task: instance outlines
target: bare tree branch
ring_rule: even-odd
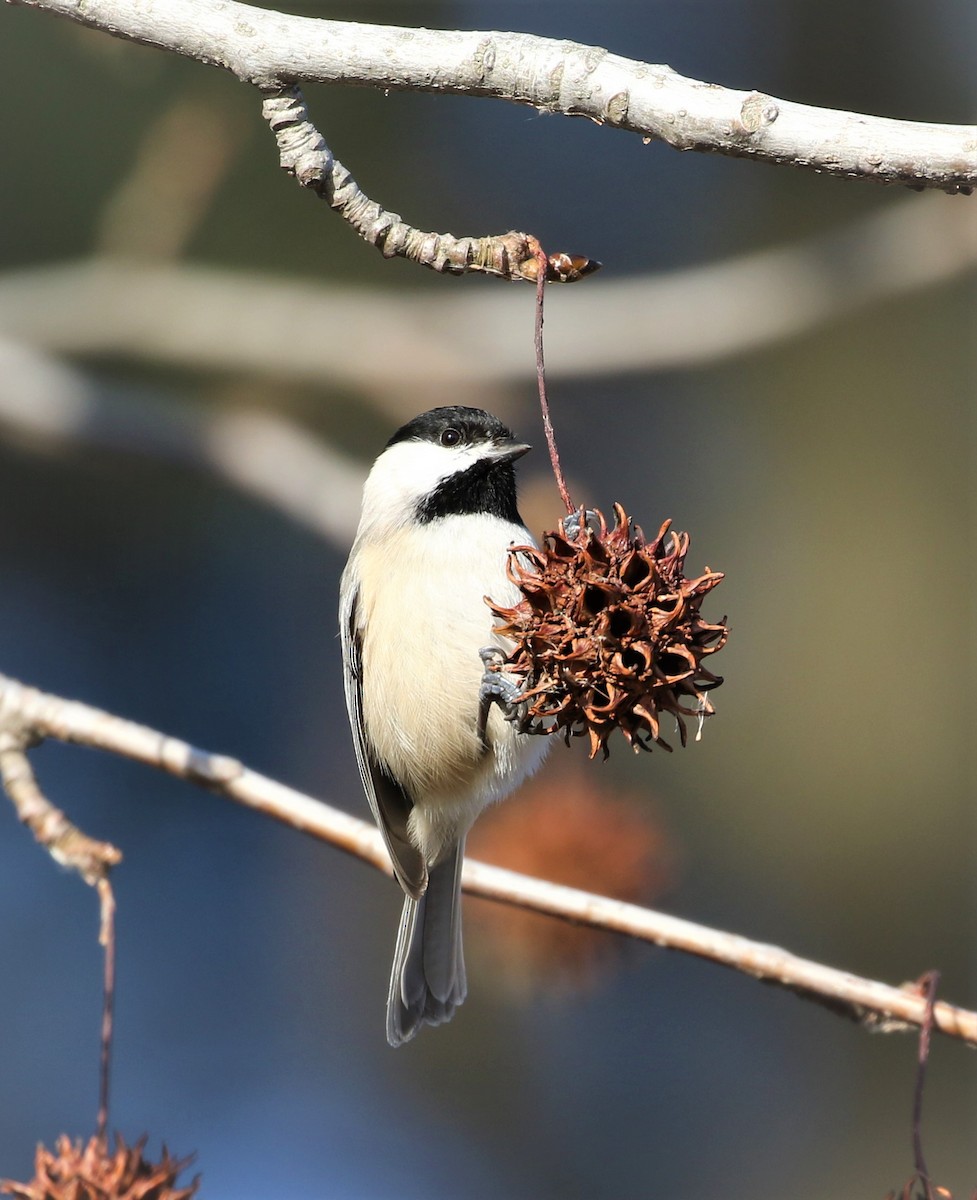
[[[443,31],[331,21],[287,15],[225,0],[69,0],[19,0],[24,3],[137,42],[176,52],[230,70],[239,78],[270,90],[301,80],[499,98],[628,130],[683,150],[707,151],[812,169],[829,174],[967,193],[977,182],[977,127],[904,121],[819,108],[685,78],[668,67],[623,58],[598,47],[511,32]]]
[[[185,264],[158,265],[105,258],[9,272],[0,277],[0,330],[27,344],[69,354],[119,354],[209,369],[272,373],[293,381],[341,383],[378,396],[404,420],[419,408],[418,395],[446,404],[462,385],[477,404],[490,409],[504,402],[489,390],[524,382],[532,368],[532,348],[525,333],[530,313],[498,290],[393,295],[380,289],[306,283]],[[752,352],[814,330],[875,304],[972,273],[977,265],[977,209],[931,197],[911,197],[819,236],[695,267],[616,280],[593,280],[564,306],[554,293],[547,307],[547,369],[550,379],[693,367]]]
[[[468,860],[465,865],[462,885],[471,893],[688,953],[739,970],[757,979],[823,1001],[870,1026],[885,1031],[923,1025],[927,1018],[927,1000],[914,985],[896,988],[798,957],[786,951],[637,906]],[[390,863],[378,831],[371,825],[246,768],[237,760],[198,749],[180,740],[81,703],[47,694],[0,675],[0,730],[30,731],[32,738],[50,738],[113,752],[195,783],[341,849],[391,875]],[[947,1035],[977,1045],[977,1014],[939,1001],[933,1008],[934,1028]]]

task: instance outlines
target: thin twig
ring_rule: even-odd
[[[709,960],[802,995],[823,1000],[874,1029],[886,1032],[924,1024],[927,1005],[916,987],[894,987],[798,957],[785,950],[634,905],[468,860],[463,871],[463,885],[468,892],[633,938]],[[143,763],[213,790],[218,794],[337,847],[391,875],[390,861],[376,827],[250,770],[236,760],[198,749],[183,741],[83,704],[42,692],[0,675],[0,726],[15,719],[34,735],[105,750]],[[977,1045],[977,1013],[940,1002],[933,1005],[933,1027],[943,1034]]]
[[[99,895],[101,915],[100,930],[100,943],[104,949],[103,974],[103,1001],[99,1080],[99,1103],[95,1135],[104,1142],[107,1138],[109,1113],[111,1062],[114,1028],[115,971],[116,942],[115,937],[115,899],[108,877],[98,880],[97,886]]]
[[[977,143],[974,126],[912,122],[819,108],[686,78],[666,66],[627,59],[598,47],[513,32],[432,30],[334,21],[288,15],[226,0],[76,0],[19,0],[24,3],[136,41],[230,70],[239,78],[269,90],[303,80],[378,88],[493,97],[626,130],[680,149],[713,152],[799,167],[832,175],[967,192],[977,183]]]
[[[940,978],[940,971],[932,970],[921,977],[917,986],[924,997],[926,1005],[924,1019],[920,1029],[917,1074],[914,1092],[912,1123],[912,1135],[915,1171],[924,1185],[927,1200],[934,1200],[932,1186],[922,1146],[922,1110],[927,1066],[929,1058],[935,998]]]
[[[266,96],[261,109],[277,139],[281,166],[299,182],[329,204],[365,241],[379,249],[385,258],[402,257],[443,274],[487,273],[513,281],[535,282],[541,273],[545,282],[574,282],[600,268],[597,261],[561,253],[550,259],[540,253],[537,238],[517,231],[483,237],[457,237],[451,234],[422,232],[365,195],[348,169],[335,159],[321,134],[312,122],[301,89],[293,85]]]
[[[546,391],[543,340],[545,281],[542,265],[546,260],[545,254],[540,247],[537,252],[540,263],[540,269],[537,276],[534,337],[538,392],[543,423],[551,464],[557,485],[568,514],[574,513],[575,507],[570,497],[560,461]]]

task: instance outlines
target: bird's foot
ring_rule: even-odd
[[[597,514],[595,510],[587,509],[581,510],[577,509],[562,520],[562,528],[565,535],[570,542],[576,542],[580,536],[582,527],[597,531]],[[581,511],[584,515],[581,523]]]
[[[501,710],[505,720],[516,723],[521,729],[526,719],[526,707],[523,701],[523,694],[518,685],[501,673],[505,660],[505,655],[499,647],[486,647],[478,651],[484,667],[479,693],[479,716],[478,731],[482,745],[487,747],[486,730],[491,705],[496,704]]]

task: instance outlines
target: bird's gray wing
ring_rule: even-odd
[[[361,639],[357,624],[358,589],[349,588],[341,603],[340,622],[346,703],[361,780],[374,817],[385,841],[398,880],[406,893],[417,901],[427,887],[428,873],[422,855],[408,837],[408,819],[412,806],[409,798],[371,751],[366,738],[362,708],[362,666]]]

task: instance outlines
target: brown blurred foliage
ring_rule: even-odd
[[[647,796],[620,793],[596,781],[593,771],[563,765],[528,784],[515,799],[485,812],[469,837],[468,850],[474,857],[523,873],[635,903],[651,904],[675,884],[680,857],[675,843],[663,823],[657,807]],[[539,914],[476,898],[470,901],[471,920],[479,926],[478,935],[468,943],[491,961],[494,978],[510,991],[522,993],[539,989],[568,991],[594,987],[622,953],[623,939]]]

